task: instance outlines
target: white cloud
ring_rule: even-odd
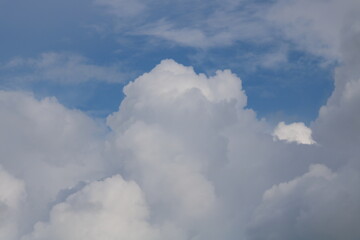
[[[283,0],[278,0],[270,2],[234,1],[224,1],[212,0],[205,3],[201,1],[148,1],[138,0],[128,4],[121,0],[98,0],[94,2],[106,7],[115,18],[115,31],[122,36],[131,35],[141,35],[150,36],[184,46],[204,49],[229,46],[241,41],[256,43],[278,44],[283,43],[294,43],[295,48],[323,57],[326,61],[341,61],[345,59],[343,48],[347,45],[343,38],[350,32],[359,31],[359,19],[360,3],[356,0],[346,0],[342,1],[334,0],[293,0],[289,1]],[[278,55],[280,63],[286,59]]]
[[[146,5],[145,3],[138,0],[132,0],[131,2],[124,0],[94,0],[94,3],[101,6],[105,7],[109,13],[113,14],[120,18],[130,17],[139,15],[140,14],[146,9]]]
[[[146,73],[138,78],[135,82],[129,83],[124,89],[124,93],[130,98],[135,97],[140,100],[144,100],[147,98],[158,100],[157,98],[171,98],[175,100],[176,98],[193,91],[199,91],[209,102],[216,102],[237,100],[239,107],[244,107],[246,104],[246,97],[242,89],[240,80],[228,70],[222,71],[217,71],[215,76],[208,78],[203,74],[196,74],[192,67],[186,67],[175,62],[175,61],[168,59],[170,60],[164,60],[149,73]]]
[[[1,203],[7,206],[12,208],[16,208],[19,204],[21,200],[24,196],[23,197],[24,189],[24,183],[21,181],[15,178],[8,173],[0,166],[0,194],[1,192],[0,199]]]
[[[306,144],[308,145],[317,143],[312,139],[312,133],[311,129],[305,126],[304,123],[300,122],[291,123],[291,124],[287,125],[283,122],[280,122],[274,130],[273,135],[275,140],[282,140],[288,142],[295,142],[299,144]]]
[[[24,185],[26,192],[25,204],[13,205],[16,212],[10,228],[0,226],[1,233],[11,237],[5,228],[25,237],[21,240],[58,239],[64,240],[93,239],[116,239],[130,237],[139,239],[173,239],[179,240],[254,239],[311,239],[332,236],[336,239],[359,239],[358,225],[360,221],[357,212],[359,208],[359,158],[357,124],[359,95],[356,81],[343,88],[321,111],[319,117],[310,129],[299,123],[284,126],[296,131],[290,138],[302,142],[311,141],[311,129],[316,135],[319,147],[274,142],[269,132],[270,127],[265,120],[258,120],[254,112],[246,107],[246,96],[241,86],[241,80],[228,70],[218,71],[213,77],[195,73],[193,68],[183,66],[171,60],[164,60],[150,72],[143,74],[124,88],[125,96],[118,111],[107,118],[108,132],[91,119],[79,111],[66,109],[53,98],[37,100],[31,95],[19,92],[0,92],[0,144],[1,164],[7,173],[0,172],[0,177],[5,176],[18,189],[9,195],[6,188],[0,187],[0,196],[13,196],[12,199],[22,199]],[[344,122],[337,124],[339,112]]]
[[[261,204],[255,212],[252,220],[249,225],[248,232],[248,239],[301,239],[308,238],[327,239],[331,238],[336,239],[355,239],[360,236],[360,232],[358,228],[359,218],[359,211],[360,191],[354,188],[360,179],[359,172],[350,169],[346,167],[337,173],[333,173],[330,169],[323,165],[318,164],[310,166],[309,171],[302,176],[287,182],[276,185],[264,193],[263,200]]]
[[[75,186],[80,181],[93,180],[103,176],[105,169],[102,154],[102,147],[106,131],[94,121],[79,111],[66,109],[53,98],[47,98],[37,101],[32,95],[20,92],[10,92],[0,91],[0,130],[1,134],[0,141],[1,164],[10,174],[15,176],[26,185],[27,196],[26,203],[22,204],[23,208],[17,208],[20,219],[19,232],[27,231],[32,228],[34,221],[38,221],[46,217],[49,205],[55,200],[60,190]],[[12,187],[8,185],[1,188],[1,195],[18,188],[18,184]]]
[[[124,90],[126,97],[122,103],[119,111],[108,118],[108,123],[114,133],[113,151],[124,159],[122,163],[127,171],[140,185],[148,198],[150,206],[157,210],[152,214],[158,223],[171,222],[188,233],[188,228],[194,228],[213,215],[217,207],[215,189],[206,173],[216,166],[221,158],[226,159],[225,147],[226,141],[220,132],[226,128],[228,123],[235,121],[237,108],[240,112],[246,103],[246,98],[241,88],[241,81],[229,71],[218,71],[216,75],[209,78],[202,74],[196,74],[192,68],[183,66],[171,60],[164,60],[150,72],[145,74],[126,86]],[[162,189],[159,195],[157,189]]]
[[[23,240],[57,239],[61,240],[134,238],[139,239],[213,240],[221,239],[359,239],[360,208],[359,175],[360,97],[357,16],[349,14],[357,9],[357,2],[313,1],[277,1],[265,17],[282,30],[283,35],[308,51],[332,59],[341,59],[345,65],[336,71],[335,91],[310,128],[301,123],[286,125],[281,122],[273,134],[279,139],[306,144],[313,144],[312,131],[319,147],[273,142],[266,121],[257,119],[255,113],[246,107],[246,96],[241,87],[241,80],[229,71],[219,71],[209,78],[171,60],[166,60],[125,87],[126,96],[117,112],[108,117],[109,133],[82,112],[67,109],[52,98],[37,100],[31,95],[18,92],[0,92],[0,144],[1,164],[4,168],[0,170],[0,237],[17,240],[23,235]],[[230,0],[225,7],[218,1],[211,2],[195,1],[192,5],[174,1],[167,3],[174,9],[181,5],[185,14],[178,19],[151,22],[147,31],[139,27],[144,22],[134,20],[130,27],[133,33],[154,35],[189,46],[213,46],[228,45],[238,40],[267,37],[260,15],[264,9],[250,8],[240,10],[241,3]],[[49,53],[33,59],[17,58],[1,68],[24,70],[26,74],[13,79],[44,80],[63,82],[83,82],[91,79],[112,82],[118,80],[118,71],[113,67],[99,67],[76,55]],[[98,1],[99,4],[110,5],[123,23],[142,14],[146,15],[151,2],[144,4],[138,0],[128,11],[124,1]],[[215,10],[206,16],[191,11],[195,5],[200,7],[211,3]]]
[[[206,48],[220,46],[228,46],[239,40],[265,41],[267,38],[268,29],[262,24],[263,20],[256,12],[264,6],[255,5],[245,1],[224,1],[212,0],[205,3],[201,1],[135,1],[134,4],[124,4],[124,1],[117,1],[97,0],[95,2],[107,7],[108,11],[115,17],[116,32],[123,34],[152,36],[156,38],[165,40],[182,45],[199,48]],[[123,13],[129,11],[129,15]],[[123,10],[117,12],[118,8]],[[167,13],[165,16],[163,12]]]
[[[7,239],[12,240],[16,238],[18,234],[19,230],[18,222],[19,218],[19,211],[22,205],[25,201],[26,194],[25,193],[25,186],[24,182],[14,177],[4,170],[0,164],[0,239]]]
[[[17,82],[32,81],[30,82],[45,81],[67,84],[75,84],[90,81],[100,81],[112,83],[115,83],[124,81],[125,75],[119,71],[120,66],[112,65],[114,66],[101,66],[93,64],[87,59],[79,55],[67,53],[46,52],[35,58],[27,58],[17,57],[2,65],[0,69],[4,72],[2,77],[4,81]]]
[[[303,173],[309,164],[328,161],[323,154],[340,150],[335,148],[330,151],[327,144],[307,150],[299,145],[290,145],[272,142],[270,136],[265,134],[268,128],[266,124],[257,120],[251,111],[244,109],[246,96],[241,91],[241,85],[235,86],[233,81],[241,81],[228,74],[226,78],[220,77],[224,72],[218,73],[218,77],[209,77],[194,73],[192,69],[167,60],[129,84],[124,90],[126,95],[119,112],[108,118],[108,122],[115,134],[112,150],[116,156],[123,156],[124,162],[119,162],[127,174],[137,181],[146,195],[156,223],[170,222],[184,230],[188,240],[194,230],[198,239],[238,238],[247,233],[249,237],[257,239],[250,229],[255,229],[260,232],[272,227],[272,221],[246,228],[249,219],[260,202],[262,194],[273,185]],[[293,196],[300,201],[306,193],[298,189],[299,182],[306,181],[310,190],[314,185],[323,193],[323,197],[329,199],[329,205],[324,206],[324,213],[328,207],[334,209],[331,215],[343,210],[335,207],[340,198],[327,189],[329,185],[317,184],[318,179],[330,182],[337,175],[346,176],[339,172],[332,172],[324,165],[314,165],[309,173],[300,178],[268,191],[265,195],[277,195],[275,189],[282,191],[299,192]],[[311,130],[301,123],[282,126],[286,129],[282,134],[286,139],[306,144],[314,143],[311,137]],[[304,229],[302,236],[316,236],[333,232],[320,224],[325,215],[313,213],[320,230],[314,231],[307,225],[301,225]],[[350,184],[348,192],[355,191],[357,169],[351,179],[342,179],[340,184]],[[336,230],[344,234],[347,229],[351,229],[351,236],[359,236],[351,224],[340,224]],[[343,212],[345,218],[347,212],[357,208],[357,192],[348,199],[352,206]],[[292,217],[291,212],[294,207],[289,204],[289,209],[275,221],[285,222]],[[337,155],[338,163],[344,166],[350,161],[347,155]],[[286,236],[286,229],[274,227],[275,236]],[[220,84],[224,84],[221,94],[217,92]],[[351,149],[351,155],[356,158],[356,149]],[[267,219],[273,215],[265,212],[263,217]],[[290,221],[288,226],[291,230],[296,224]],[[160,196],[156,189],[162,189]],[[354,217],[354,223],[359,221]],[[341,239],[339,234],[336,239]]]
[[[147,35],[163,39],[170,41],[175,42],[181,45],[188,46],[203,48],[211,46],[213,43],[208,40],[204,32],[200,29],[196,29],[188,27],[179,29],[176,29],[172,24],[162,20],[153,24],[147,25],[136,31],[136,34]]]
[[[287,53],[288,49],[284,47],[283,47],[275,51],[271,52],[262,56],[258,57],[257,63],[254,64],[257,66],[261,66],[259,67],[274,69],[278,68],[279,69],[282,65],[282,64],[287,62],[288,58]]]
[[[344,36],[352,26],[358,25],[360,20],[359,16],[360,6],[360,2],[356,0],[343,0],[345,1],[329,0],[325,1],[319,0],[293,0],[291,1],[277,0],[266,13],[265,18],[272,23],[283,33],[286,38],[291,40],[297,44],[297,46],[312,53],[326,58],[332,60],[344,60],[342,48],[344,43]]]
[[[35,224],[34,231],[29,235],[21,239],[24,240],[46,240],[50,239],[57,240],[111,240],[126,239],[141,240],[145,239],[154,240],[160,240],[159,232],[151,227],[147,221],[149,215],[145,201],[140,188],[133,182],[127,182],[117,175],[102,181],[94,182],[86,186],[81,190],[68,197],[65,202],[59,203],[51,209],[49,222],[40,222]]]

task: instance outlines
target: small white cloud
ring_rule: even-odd
[[[283,122],[280,122],[273,132],[274,139],[276,140],[280,140],[288,142],[295,142],[299,144],[304,144],[309,145],[317,143],[312,139],[312,133],[311,129],[307,127],[301,122],[297,122],[287,125]]]

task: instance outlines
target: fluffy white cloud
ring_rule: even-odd
[[[160,19],[156,17],[145,26],[136,16],[148,14],[154,2],[135,1],[132,5],[121,1],[97,0],[98,4],[111,6],[111,12],[119,17],[121,31],[128,18],[132,23],[126,33],[156,36],[188,46],[207,47],[231,44],[238,40],[254,39],[268,40],[263,19],[271,20],[272,26],[303,49],[330,59],[340,59],[345,64],[336,70],[335,91],[309,129],[301,123],[286,125],[281,122],[273,134],[279,139],[312,145],[290,144],[272,140],[271,130],[265,120],[258,120],[252,109],[246,109],[246,96],[241,87],[241,80],[229,71],[219,71],[209,78],[171,60],[164,60],[151,71],[139,77],[124,88],[126,96],[117,112],[107,118],[108,131],[80,111],[67,109],[52,98],[38,100],[26,93],[0,91],[0,144],[1,164],[4,168],[0,170],[0,238],[12,240],[139,239],[205,240],[232,239],[359,239],[360,210],[359,172],[360,100],[359,43],[358,16],[351,13],[358,10],[358,3],[354,1],[275,1],[271,8],[255,8],[241,1],[174,1],[157,3],[165,8],[187,13],[173,19]],[[49,53],[33,59],[15,59],[2,67],[8,71],[21,69],[26,73],[13,79],[47,80],[67,83],[94,80],[113,82],[121,77],[115,67],[99,67],[76,55]],[[207,12],[203,5],[211,5],[214,11]],[[313,147],[312,132],[319,145]],[[196,5],[201,13],[191,11]],[[263,61],[270,66],[274,63]]]
[[[295,142],[299,144],[306,144],[308,145],[317,143],[312,139],[312,135],[311,137],[312,132],[310,128],[306,127],[304,123],[300,122],[290,123],[292,124],[287,125],[283,122],[280,122],[274,130],[273,135],[275,140],[282,140],[288,142]]]
[[[241,81],[233,74],[229,70],[221,71],[217,71],[215,76],[208,78],[203,74],[196,74],[192,67],[186,67],[177,63],[172,60],[164,60],[150,72],[143,75],[134,82],[125,87],[124,92],[129,98],[134,98],[134,97],[140,101],[147,98],[158,100],[157,98],[171,98],[175,99],[192,91],[200,91],[201,95],[211,102],[216,102],[236,100],[240,107],[244,107],[246,104],[246,97],[242,90]]]
[[[15,178],[4,170],[0,165],[0,167],[0,198],[1,204],[7,206],[11,208],[16,208],[19,204],[21,200],[24,196],[24,190],[25,192],[24,184],[23,182]]]
[[[227,71],[221,71],[211,78],[201,74],[196,74],[192,68],[185,67],[170,60],[165,60],[148,73],[141,76],[124,88],[126,96],[120,107],[119,111],[108,118],[108,123],[113,132],[110,149],[115,166],[124,170],[123,174],[136,181],[144,192],[152,211],[153,221],[159,225],[169,223],[182,229],[186,240],[196,236],[197,239],[233,239],[241,237],[245,238],[246,225],[250,218],[254,209],[260,204],[262,194],[274,184],[303,173],[313,159],[306,161],[297,157],[303,149],[298,145],[290,146],[273,142],[266,123],[258,120],[252,111],[246,109],[246,97],[241,88],[241,80]]]
[[[118,175],[101,181],[93,182],[74,194],[69,196],[66,201],[58,204],[53,207],[50,213],[50,218],[48,222],[40,222],[35,224],[34,231],[28,236],[22,238],[22,240],[45,240],[49,239],[58,240],[96,240],[100,239],[107,240],[130,239],[135,240],[144,240],[142,239],[156,240],[160,239],[159,232],[151,227],[147,221],[149,215],[143,195],[139,187],[133,182],[126,182]]]
[[[209,78],[202,74],[196,74],[192,68],[183,66],[171,60],[164,60],[150,72],[145,74],[126,86],[124,90],[126,97],[120,107],[120,111],[109,117],[107,122],[115,134],[113,141],[113,151],[122,158],[124,170],[139,183],[149,200],[150,206],[157,210],[153,214],[156,221],[160,223],[171,222],[187,230],[194,228],[216,211],[216,197],[213,185],[207,175],[222,161],[226,161],[226,140],[222,133],[230,122],[235,123],[237,111],[241,111],[246,103],[246,97],[241,89],[241,81],[229,71],[220,71],[214,76]],[[157,192],[161,188],[161,195]]]
[[[25,201],[26,194],[25,193],[25,187],[24,182],[14,177],[4,170],[0,164],[0,239],[4,239],[15,240],[18,235],[20,226],[18,225],[19,215],[19,211],[22,205]]]
[[[91,119],[79,111],[66,109],[53,98],[38,100],[28,94],[17,92],[0,92],[0,130],[2,134],[0,140],[1,163],[8,173],[0,172],[17,190],[13,192],[0,186],[0,196],[11,196],[11,202],[21,198],[25,183],[27,196],[24,203],[11,208],[6,207],[14,218],[10,228],[1,224],[1,234],[12,237],[8,233],[23,235],[23,240],[59,239],[64,240],[101,238],[106,239],[174,239],[178,240],[255,239],[311,239],[331,236],[335,239],[359,239],[359,233],[356,227],[360,221],[357,214],[359,207],[359,180],[358,135],[356,131],[357,121],[349,122],[355,116],[359,116],[357,109],[359,97],[357,81],[345,80],[342,91],[338,91],[321,111],[319,117],[311,126],[319,146],[304,146],[300,144],[286,144],[281,141],[273,141],[270,128],[265,120],[258,120],[254,112],[246,107],[246,96],[241,87],[241,80],[229,71],[219,71],[213,76],[208,77],[171,60],[164,60],[150,72],[143,74],[124,88],[125,96],[118,111],[107,118],[108,132]],[[311,130],[298,123],[294,125],[284,125],[297,133],[290,138],[304,142],[311,140]],[[339,111],[345,124],[336,125]],[[355,133],[338,134],[349,129]],[[284,135],[289,139],[288,128]]]
[[[0,68],[3,72],[3,81],[17,82],[30,81],[34,82],[37,81],[48,81],[66,84],[74,84],[89,81],[100,81],[114,83],[124,81],[125,75],[119,71],[119,66],[114,65],[112,66],[100,66],[93,64],[86,58],[76,54],[66,53],[46,52],[35,58],[27,58],[17,57],[4,64],[0,65]]]
[[[1,165],[11,174],[17,177],[26,184],[27,196],[27,202],[22,205],[19,231],[27,231],[32,228],[33,223],[46,217],[49,205],[55,201],[60,190],[75,186],[78,182],[96,179],[103,176],[105,169],[102,156],[102,147],[106,131],[97,123],[79,111],[66,109],[53,98],[47,98],[37,101],[32,95],[20,92],[10,92],[0,91],[0,111],[1,115],[0,124],[1,135],[0,140]],[[16,187],[4,186],[1,190],[11,189]]]

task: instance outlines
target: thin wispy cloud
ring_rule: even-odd
[[[96,1],[94,2],[107,8],[107,11],[115,17],[115,23],[118,28],[119,33],[125,32],[131,35],[147,35],[177,43],[181,45],[200,48],[204,48],[230,45],[239,40],[265,41],[268,37],[269,30],[265,26],[265,21],[260,17],[258,13],[264,6],[252,4],[246,1],[241,2],[229,1],[221,2],[213,0],[205,3],[202,1],[190,1],[182,2],[176,1],[170,2],[158,1],[137,1],[132,4],[126,4],[122,1]],[[122,11],[116,11],[117,7],[121,6]],[[134,14],[127,15],[127,12]],[[138,11],[133,11],[133,9],[138,9]]]
[[[76,84],[91,81],[101,81],[111,83],[119,83],[124,82],[127,76],[121,70],[121,66],[117,65],[109,66],[100,66],[92,63],[87,59],[80,55],[69,53],[64,53],[49,52],[40,54],[38,57],[30,58],[16,57],[3,64],[0,68],[2,71],[2,81],[31,82],[48,81],[63,84]]]

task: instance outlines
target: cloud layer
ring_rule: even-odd
[[[10,240],[33,240],[56,239],[62,240],[101,239],[208,239],[301,239],[308,238],[357,239],[360,235],[358,231],[360,192],[357,186],[359,182],[358,139],[348,139],[355,142],[350,146],[344,146],[341,142],[345,140],[341,135],[330,141],[321,141],[333,133],[323,128],[330,127],[336,117],[334,103],[328,103],[321,112],[313,127],[320,145],[302,146],[273,141],[270,127],[265,121],[257,119],[255,113],[246,107],[246,96],[241,87],[241,80],[229,71],[219,71],[212,77],[195,73],[193,69],[179,64],[172,60],[164,60],[150,72],[143,74],[124,88],[125,97],[118,111],[107,118],[108,130],[80,112],[67,109],[51,98],[37,100],[29,94],[18,92],[1,92],[0,99],[2,142],[1,146],[2,161],[0,199],[2,216],[7,216],[0,221],[0,234]],[[347,103],[344,107],[352,107],[358,100],[356,88],[345,89],[340,98]],[[309,133],[309,129],[300,123],[285,126]],[[299,138],[296,133],[295,141],[311,141],[310,135],[306,134]],[[343,118],[347,119],[347,115],[356,113],[344,111]]]
[[[14,91],[0,91],[0,237],[9,240],[72,240],[99,239],[202,240],[235,239],[264,240],[311,239],[358,240],[360,236],[360,150],[360,110],[359,33],[356,1],[347,0],[345,5],[335,1],[277,1],[268,8],[254,8],[246,1],[210,1],[211,11],[207,16],[202,0],[193,2],[204,14],[199,16],[188,10],[194,6],[175,1],[172,5],[161,1],[165,10],[178,7],[187,14],[171,18],[157,18],[146,25],[146,31],[138,26],[144,24],[137,16],[146,15],[154,2],[134,1],[131,5],[121,1],[97,0],[97,4],[105,6],[117,19],[117,30],[130,31],[123,26],[130,20],[131,33],[155,36],[188,46],[201,47],[224,46],[240,40],[265,37],[270,29],[295,43],[298,47],[331,61],[335,59],[343,63],[335,71],[335,89],[328,101],[319,111],[318,118],[307,127],[302,123],[280,124],[275,128],[264,119],[258,119],[255,112],[247,107],[247,98],[240,79],[229,70],[218,71],[211,76],[196,72],[192,67],[184,66],[170,59],[164,60],[148,72],[138,77],[124,88],[125,97],[117,111],[108,116],[105,123],[98,122],[80,111],[66,108],[54,98],[37,99],[30,93]],[[113,67],[98,67],[79,56],[48,53],[34,59],[17,58],[1,67],[10,71],[22,69],[31,81],[47,80],[63,82],[96,80],[115,81],[119,75]],[[264,19],[271,21],[271,27],[264,29]],[[194,23],[191,27],[186,24],[185,16]],[[287,144],[294,141],[302,144]],[[281,141],[274,141],[273,136]]]

